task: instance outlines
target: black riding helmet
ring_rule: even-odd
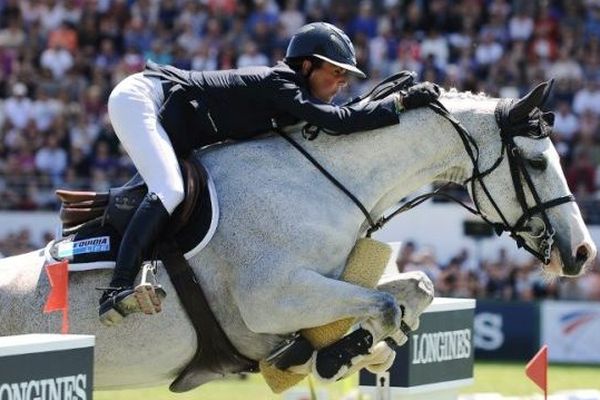
[[[315,22],[303,26],[292,38],[288,46],[286,54],[286,60],[312,56],[328,62],[345,69],[351,74],[363,78],[367,77],[361,70],[356,67],[357,62],[353,45],[347,35],[340,29],[331,24],[323,22]]]

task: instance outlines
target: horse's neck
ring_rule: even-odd
[[[359,132],[344,136],[331,136],[323,134],[313,141],[304,141],[299,132],[291,133],[292,137],[298,142],[354,195],[361,201],[372,217],[376,218],[410,193],[435,180],[449,180],[461,183],[472,174],[472,166],[459,135],[448,120],[428,109],[424,108],[405,112],[400,116],[398,124],[366,132]],[[221,195],[236,198],[253,193],[257,196],[266,189],[297,196],[315,197],[321,201],[337,201],[335,208],[344,220],[348,220],[350,212],[357,218],[362,218],[355,205],[341,193],[333,200],[330,195],[334,186],[323,177],[317,178],[315,169],[281,138],[274,136],[268,136],[258,140],[226,146],[217,146],[205,150],[203,160],[213,176],[230,184],[217,185],[222,191]],[[489,166],[497,156],[501,145],[493,112],[497,100],[462,94],[446,94],[441,101],[466,128],[482,150],[480,167]],[[242,182],[234,176],[248,177],[248,171],[252,171],[252,179]],[[281,202],[281,196],[271,196],[269,201]],[[275,209],[285,209],[286,205],[279,204]],[[310,196],[318,193],[323,196]]]
[[[361,200],[375,218],[408,194],[435,180],[462,182],[472,173],[472,164],[465,150],[463,143],[455,129],[447,120],[428,109],[419,109],[400,115],[399,124],[377,130],[340,137],[321,136],[313,145],[308,145],[309,150],[343,183]],[[478,144],[481,150],[482,164],[487,164],[500,149],[493,111],[497,101],[473,95],[449,95],[441,101],[466,128]]]

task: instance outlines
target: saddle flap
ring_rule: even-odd
[[[206,193],[207,177],[204,168],[199,168],[195,165],[183,159],[180,164],[185,184],[185,197],[183,202],[178,206],[173,214],[170,226],[170,231],[176,233],[179,231],[187,224],[194,211],[195,207],[199,206],[198,201],[201,193]]]
[[[64,227],[71,227],[88,221],[95,218],[100,217],[104,214],[105,210],[105,206],[91,207],[83,208],[85,207],[75,207],[68,205],[62,205],[59,216],[63,223]]]
[[[142,201],[147,192],[147,188],[145,184],[142,183],[134,186],[125,186],[117,188],[111,188],[109,191],[109,196],[108,203],[106,207],[105,220],[111,225],[122,235],[125,231],[128,224],[133,215]]]
[[[119,245],[128,223],[146,194],[147,188],[140,176],[136,176],[123,186],[110,189],[108,193],[80,192],[61,190],[56,191],[58,197],[63,200],[60,213],[62,225],[62,238],[55,241],[56,251],[51,253],[56,260],[68,258],[72,264],[114,261]],[[186,255],[190,252],[196,252],[207,243],[206,236],[214,234],[214,225],[218,219],[218,205],[212,203],[207,172],[199,162],[193,160],[187,161],[182,160],[180,165],[184,179],[185,191],[185,199],[173,213],[167,233],[174,236]],[[97,247],[89,245],[89,240],[109,237],[111,251],[96,251]],[[77,250],[70,253],[66,251],[58,251],[74,245]],[[151,253],[144,257],[153,257]],[[65,254],[64,258],[58,254]]]
[[[59,199],[64,203],[78,204],[83,202],[91,204],[106,204],[108,201],[109,194],[106,192],[97,193],[99,192],[76,191],[57,189],[55,192]]]

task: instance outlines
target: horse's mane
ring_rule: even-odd
[[[483,92],[476,94],[469,91],[465,91],[463,92],[459,91],[455,88],[452,88],[448,90],[442,89],[441,97],[449,99],[457,99],[484,100],[490,98]]]

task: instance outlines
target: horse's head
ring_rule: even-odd
[[[555,276],[562,275],[574,276],[580,274],[595,259],[597,250],[583,221],[580,211],[571,194],[561,167],[559,156],[549,137],[554,119],[553,113],[543,113],[540,108],[548,96],[553,82],[546,82],[539,85],[523,98],[517,101],[502,99],[496,104],[495,117],[501,141],[501,152],[489,156],[488,162],[478,161],[476,145],[472,159],[476,161],[473,175],[468,186],[475,203],[485,219],[494,225],[498,234],[502,231],[508,231],[518,244],[533,254],[545,264],[546,271]]]

